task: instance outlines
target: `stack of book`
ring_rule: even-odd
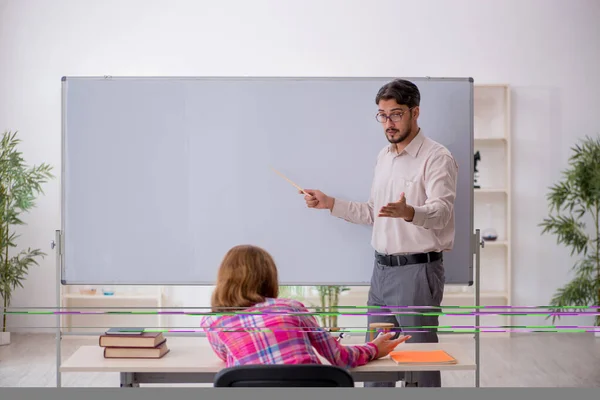
[[[104,348],[104,358],[161,358],[169,352],[166,342],[167,340],[161,332],[145,332],[140,328],[112,328],[99,337],[99,345]]]

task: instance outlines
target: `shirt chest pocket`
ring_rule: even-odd
[[[412,177],[396,176],[393,180],[393,196],[397,199],[399,199],[401,193],[404,192],[407,203],[412,204],[419,200],[419,181],[417,177]]]

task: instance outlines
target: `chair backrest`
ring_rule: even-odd
[[[284,365],[278,364],[276,365],[252,365],[238,366],[222,369],[215,377],[214,382],[214,387],[354,387],[354,381],[352,377],[346,370],[336,366],[315,364],[304,364]]]

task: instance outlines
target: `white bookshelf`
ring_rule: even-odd
[[[481,250],[480,269],[481,275],[480,306],[512,306],[511,269],[511,172],[510,89],[508,85],[474,85],[474,151],[480,151],[481,159],[478,163],[478,183],[481,187],[474,190],[474,229],[480,229],[483,238],[486,228],[493,227],[499,236],[495,241],[484,241],[484,246]],[[446,286],[443,304],[457,306],[474,306],[474,287],[460,287]],[[482,327],[511,325],[512,318],[508,316],[482,316],[479,323]],[[451,325],[447,322],[451,320],[453,325],[473,325],[474,317],[449,317],[445,316],[440,318],[440,325]],[[493,335],[510,335],[507,333],[493,333]],[[501,314],[509,309],[499,309]]]
[[[490,225],[498,232],[497,241],[484,241],[484,246],[481,250],[481,305],[512,305],[512,299],[511,214],[511,148],[510,87],[506,85],[474,85],[474,150],[480,152],[481,159],[478,163],[480,189],[475,189],[474,202],[474,227],[481,230],[482,237]],[[512,318],[508,316],[487,316],[480,319],[481,326],[492,326],[511,325]]]

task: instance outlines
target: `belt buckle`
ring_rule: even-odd
[[[408,264],[408,258],[406,256],[400,255],[398,257],[397,255],[398,262],[400,266],[403,266]]]
[[[382,265],[390,265],[391,261],[391,259],[389,255],[381,253],[377,253],[376,255],[377,259],[377,262]]]
[[[389,254],[380,254],[380,256],[382,260],[382,264],[388,266],[394,266],[394,262],[393,261],[395,257],[393,255]]]

